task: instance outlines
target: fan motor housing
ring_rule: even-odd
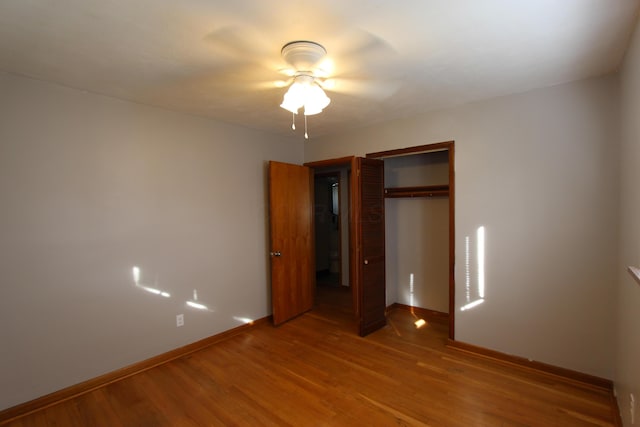
[[[326,54],[326,49],[318,43],[311,41],[293,41],[284,45],[281,51],[281,54],[285,61],[293,66],[296,71],[307,71],[312,69]]]

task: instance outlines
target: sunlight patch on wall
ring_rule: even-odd
[[[485,226],[480,226],[476,231],[476,288],[472,289],[472,279],[471,244],[469,235],[465,237],[465,294],[466,304],[461,307],[459,311],[466,311],[478,306],[485,301],[485,249],[486,245],[485,240]]]
[[[471,279],[470,256],[470,240],[469,236],[465,236],[465,295],[467,303],[469,303],[471,299]]]
[[[414,307],[414,274],[412,273],[410,273],[409,281],[410,301],[410,306],[413,307]]]
[[[140,275],[140,271],[139,267],[135,266],[131,269],[133,270],[133,275],[134,283],[137,284],[139,283]]]
[[[254,322],[254,320],[250,318],[235,316],[233,316],[233,319],[243,324],[247,324],[252,325]]]
[[[463,311],[469,310],[483,303],[484,303],[484,299],[479,299],[462,306],[460,310]]]
[[[414,299],[414,274],[410,272],[409,280],[410,302],[410,311],[412,315],[417,320],[413,323],[418,329],[428,324],[424,319],[418,317],[415,313],[414,306],[415,308]]]
[[[194,301],[187,301],[186,304],[191,307],[194,308],[203,310],[207,310],[208,308],[206,305],[198,303]]]
[[[486,227],[482,226],[477,229],[477,252],[478,284],[478,293],[480,298],[483,299],[485,291],[485,228]]]
[[[132,274],[135,287],[143,290],[151,294],[160,296],[166,298],[170,298],[171,294],[168,292],[159,288],[156,280],[154,286],[150,286],[147,284],[141,283],[142,277],[142,270],[137,266],[132,266]],[[185,301],[185,305],[188,307],[204,311],[214,311],[206,304],[199,300],[197,289],[193,289],[193,298]]]
[[[135,286],[149,293],[160,296],[166,298],[170,298],[171,294],[156,287],[153,287],[140,283],[141,271],[139,267],[135,266],[132,269],[132,273]]]
[[[211,311],[208,306],[199,302],[198,297],[197,291],[195,288],[193,291],[193,299],[191,300],[186,301],[186,305],[193,308],[200,310],[206,310]]]

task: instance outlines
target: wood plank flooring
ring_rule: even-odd
[[[260,425],[301,426],[614,426],[614,415],[609,392],[522,368],[509,366],[446,348],[447,323],[434,320],[418,330],[414,325],[414,316],[407,310],[397,309],[389,313],[387,327],[364,338],[358,337],[350,320],[349,307],[340,296],[349,294],[335,290],[320,290],[316,309],[276,328],[267,324],[257,326],[198,352],[14,421],[7,426],[256,426]]]

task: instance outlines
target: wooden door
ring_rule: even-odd
[[[274,324],[278,325],[311,309],[313,305],[315,271],[313,229],[313,175],[309,167],[270,161],[269,166],[270,257],[271,267],[272,311]]]
[[[357,206],[355,218],[356,224],[356,280],[358,284],[356,288],[357,300],[357,311],[359,326],[359,335],[364,336],[386,325],[385,310],[386,306],[385,271],[385,228],[384,205],[384,164],[382,160],[358,158],[356,164],[357,185],[352,188],[357,188]]]

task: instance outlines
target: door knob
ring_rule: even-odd
[[[369,261],[368,260],[364,260],[364,264],[367,265],[368,265]]]
[[[281,256],[281,252],[277,251],[275,252],[270,252],[270,255],[273,257],[279,257]]]

